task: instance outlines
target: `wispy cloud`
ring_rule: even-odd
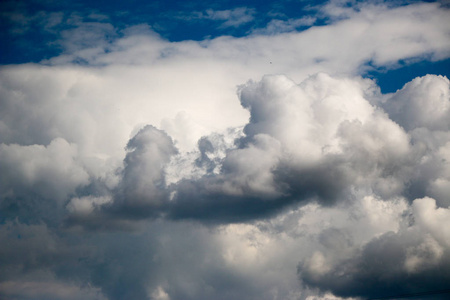
[[[312,16],[309,16],[298,19],[290,19],[286,20],[276,19],[271,20],[266,26],[265,28],[260,28],[253,30],[253,33],[270,34],[276,34],[298,30],[298,28],[304,27],[308,27],[312,26],[315,22],[316,18]]]
[[[234,27],[238,27],[242,25],[253,21],[255,13],[256,13],[255,9],[244,7],[239,7],[229,10],[218,10],[208,9],[204,11],[197,11],[192,13],[188,15],[182,15],[178,17],[187,21],[198,20],[209,20],[219,22],[221,23],[220,28]]]

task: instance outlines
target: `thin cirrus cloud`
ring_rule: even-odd
[[[119,30],[108,18],[73,18],[72,28],[63,28],[55,42],[63,52],[34,64],[6,65],[0,68],[0,208],[0,239],[5,246],[0,249],[0,297],[15,299],[327,299],[378,297],[444,289],[450,278],[450,237],[447,224],[450,202],[450,107],[448,78],[439,74],[424,74],[390,94],[382,94],[375,81],[363,77],[369,68],[393,68],[401,61],[425,60],[438,61],[449,57],[448,9],[437,3],[418,3],[395,7],[377,3],[348,6],[331,1],[309,18],[269,23],[265,30],[254,30],[245,37],[220,36],[202,41],[167,41],[145,23]],[[218,9],[201,15],[232,27],[253,22],[258,13],[250,9]],[[327,17],[326,25],[312,26],[315,19]],[[312,27],[299,32],[292,29],[305,24]]]
[[[187,15],[182,15],[177,18],[187,21],[200,20],[208,20],[212,21],[221,22],[218,28],[238,27],[242,25],[253,21],[254,19],[255,10],[248,8],[244,7],[241,7],[230,10],[218,10],[208,9],[203,12],[194,12]]]

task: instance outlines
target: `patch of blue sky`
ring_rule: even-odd
[[[427,74],[443,75],[450,79],[450,58],[447,59],[436,61],[423,60],[412,63],[401,62],[391,69],[381,68],[376,68],[368,72],[365,76],[375,79],[381,89],[381,93],[390,93],[395,92],[402,87],[406,83],[417,77],[423,76]]]
[[[65,30],[78,26],[82,22],[110,23],[118,31],[130,26],[141,24],[148,24],[156,32],[169,41],[200,40],[213,38],[225,35],[240,37],[259,31],[269,25],[270,29],[283,31],[304,29],[310,27],[314,22],[297,21],[315,13],[313,7],[325,1],[278,1],[270,2],[249,0],[245,1],[235,1],[225,0],[208,3],[203,2],[169,1],[143,1],[139,0],[121,1],[57,1],[29,1],[3,1],[0,5],[0,37],[4,42],[1,48],[0,64],[35,62],[52,57],[63,50],[58,42],[59,34]]]

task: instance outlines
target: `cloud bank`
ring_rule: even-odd
[[[267,31],[255,31],[244,38],[222,37],[201,41],[168,42],[144,24],[120,32],[108,23],[82,23],[60,37],[65,53],[37,64],[8,65],[0,67],[0,238],[4,246],[0,251],[0,299],[328,299],[376,297],[445,289],[450,279],[450,174],[450,84],[447,77],[431,73],[408,82],[395,93],[382,94],[375,80],[363,78],[368,68],[394,68],[400,61],[447,58],[450,52],[448,10],[436,3],[392,7],[370,4],[349,8],[331,2],[320,11],[328,16],[328,24],[297,32],[268,26]],[[209,12],[209,18],[227,22],[254,15],[250,9]],[[87,43],[80,48],[79,38]]]

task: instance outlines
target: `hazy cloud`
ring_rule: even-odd
[[[203,12],[194,12],[187,16],[180,16],[179,18],[189,21],[196,20],[209,20],[222,22],[220,28],[234,27],[238,27],[242,25],[250,22],[254,20],[255,9],[244,7],[239,7],[234,9],[226,10],[218,10],[208,9]]]

